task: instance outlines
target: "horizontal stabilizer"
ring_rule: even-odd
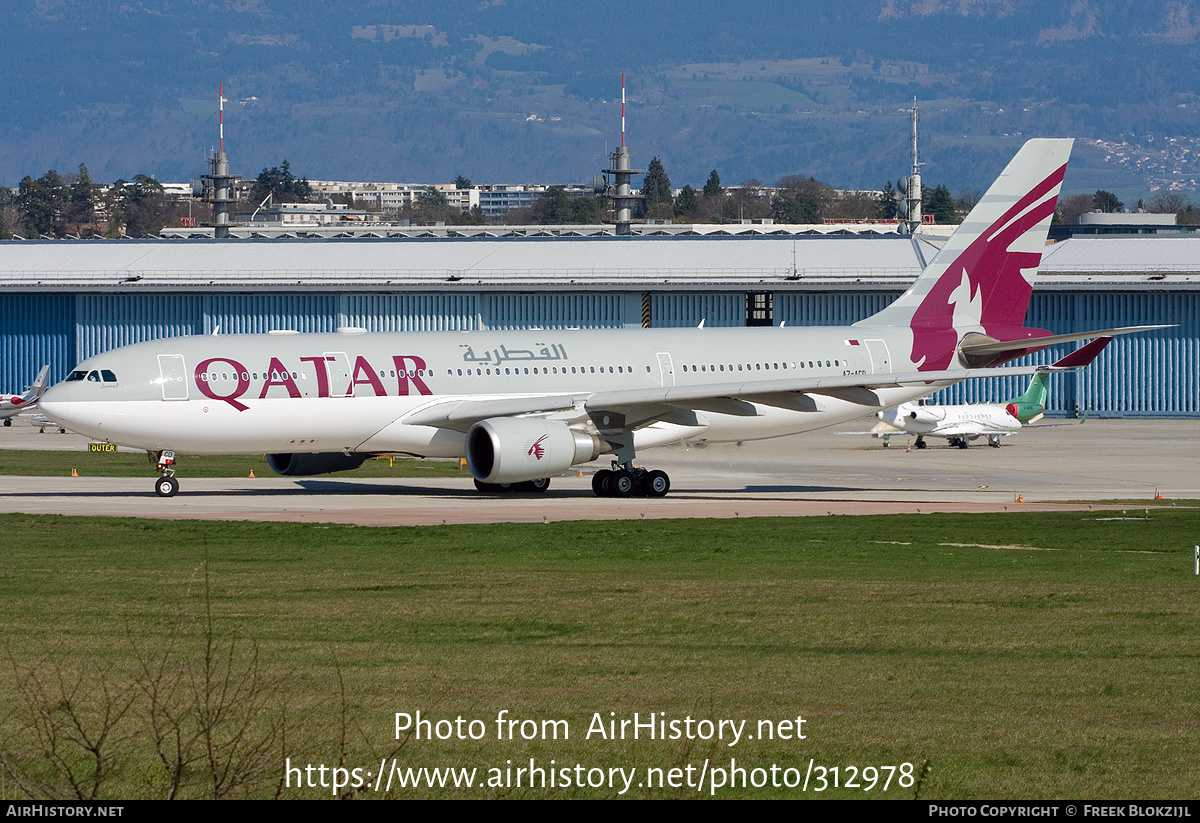
[[[1039,337],[1006,341],[992,340],[985,340],[978,342],[965,342],[960,345],[960,351],[966,361],[970,363],[990,362],[1005,355],[1017,356],[1035,350],[1062,343],[1141,332],[1172,327],[1169,325],[1146,325]]]
[[[1101,351],[1111,343],[1113,339],[1111,336],[1102,336],[1053,363],[1053,367],[1060,368],[1077,368],[1089,365]]]

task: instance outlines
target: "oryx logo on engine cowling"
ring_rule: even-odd
[[[532,456],[538,461],[542,460],[545,454],[545,447],[543,443],[548,437],[548,435],[543,435],[532,444],[527,451],[527,455]]]

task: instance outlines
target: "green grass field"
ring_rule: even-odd
[[[72,737],[95,741],[105,729],[99,796],[126,798],[167,794],[174,751],[180,796],[275,794],[285,761],[376,769],[392,753],[401,767],[474,767],[482,784],[491,770],[528,765],[639,769],[695,769],[792,767],[801,778],[814,765],[858,770],[912,763],[921,783],[864,788],[719,788],[717,797],[1066,798],[1179,798],[1200,794],[1200,607],[1191,551],[1200,534],[1198,514],[1178,508],[1125,519],[1111,512],[581,523],[410,528],[1,516],[0,536],[7,548],[0,589],[4,642],[3,793],[69,794],[66,768],[90,791],[95,762]],[[625,720],[634,715],[741,721],[757,739],[758,722],[804,719],[805,740],[609,740],[585,735],[593,718]],[[394,740],[394,713],[419,711],[429,720],[483,720],[482,740]],[[399,790],[396,797],[614,797],[617,789],[484,787]],[[567,720],[570,739],[497,740],[495,719],[503,709],[515,720]],[[707,797],[712,787],[646,787],[634,783],[625,797]],[[333,790],[284,788],[283,796],[331,796]]]

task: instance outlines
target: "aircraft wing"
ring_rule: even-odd
[[[585,412],[601,431],[630,431],[663,419],[694,426],[696,410],[743,416],[758,415],[754,403],[797,411],[817,411],[812,395],[831,397],[872,408],[884,405],[876,390],[900,387],[927,387],[931,392],[965,379],[1026,375],[1065,368],[1056,366],[1026,366],[1020,367],[943,370],[753,381],[739,381],[623,390],[498,397],[494,399],[449,399],[417,410],[403,417],[401,422],[464,431],[479,421],[496,417]]]
[[[939,426],[936,430],[924,433],[924,436],[946,437],[979,436],[995,436],[1012,434],[1014,430],[1006,429],[994,429],[978,423],[965,422]]]

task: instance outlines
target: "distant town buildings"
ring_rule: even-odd
[[[398,212],[413,207],[424,194],[432,190],[446,198],[447,205],[457,207],[465,212],[479,206],[485,219],[492,220],[502,219],[507,213],[532,206],[535,201],[555,185],[542,183],[516,184],[486,184],[459,189],[455,184],[387,183],[309,180],[314,195],[339,196],[352,200],[366,208],[384,212]],[[594,194],[590,184],[557,184],[570,196],[588,196]]]

